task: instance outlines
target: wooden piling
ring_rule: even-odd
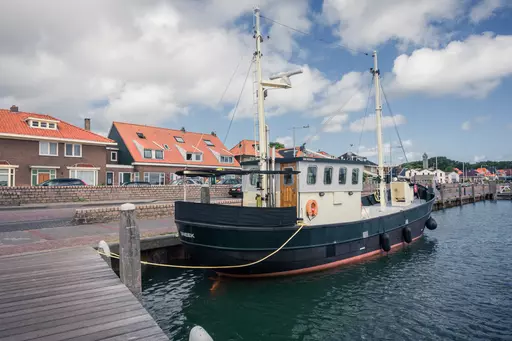
[[[445,207],[444,190],[444,185],[441,185],[440,188],[440,196],[442,208],[444,209]]]
[[[462,206],[462,184],[459,183],[458,185],[459,201],[459,206]]]
[[[475,185],[476,184],[472,183],[472,202],[474,203],[476,202],[475,197]]]
[[[135,216],[135,205],[128,203],[120,206],[120,228],[119,232],[120,254],[120,277],[122,281],[140,301],[142,289],[141,282],[140,248],[140,235]]]
[[[204,203],[209,204],[210,202],[210,189],[209,185],[202,185],[201,188],[201,203]]]

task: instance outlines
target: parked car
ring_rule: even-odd
[[[190,178],[187,178],[186,180],[186,184],[189,185],[201,185],[201,183],[197,181]],[[183,179],[177,179],[172,182],[171,185],[183,185]]]
[[[83,180],[79,179],[69,178],[59,178],[57,179],[53,179],[42,182],[44,183],[39,184],[39,186],[86,186],[86,184]]]
[[[145,186],[151,186],[151,184],[150,182],[138,181],[134,181],[130,182],[126,182],[121,185],[122,186],[132,187]]]
[[[237,184],[235,185],[229,189],[228,194],[235,198],[238,197],[242,197],[243,195],[242,189],[242,185],[241,184]]]
[[[218,184],[223,185],[234,185],[241,184],[241,180],[236,178],[224,178],[226,179],[222,179]]]

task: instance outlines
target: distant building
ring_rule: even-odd
[[[254,160],[258,158],[259,150],[259,142],[254,140],[242,140],[231,148],[230,152],[234,155],[235,159],[240,163],[245,161],[249,161]]]
[[[460,181],[460,176],[458,172],[454,171],[448,174],[447,174],[446,178],[448,183],[459,183]]]
[[[428,163],[428,156],[425,152],[423,155],[423,169],[427,169],[429,168]]]

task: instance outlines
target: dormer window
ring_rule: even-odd
[[[152,150],[150,149],[144,149],[144,158],[151,159],[152,159]]]
[[[212,140],[204,139],[205,144],[208,146],[214,146],[214,144],[210,141]]]
[[[31,121],[31,126],[34,127],[39,127],[39,122],[37,121]]]
[[[182,143],[184,143],[185,142],[183,138],[179,136],[174,136],[174,138],[177,142]]]
[[[186,160],[189,161],[201,162],[202,160],[202,153],[187,153],[186,156]]]
[[[46,119],[29,117],[26,120],[31,128],[49,129],[56,130],[58,121]]]
[[[54,123],[49,123],[48,126],[49,129],[55,129],[56,128],[56,124]]]
[[[233,163],[233,157],[231,156],[221,156],[220,158],[220,162],[223,163]]]

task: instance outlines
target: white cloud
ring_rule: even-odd
[[[486,159],[486,156],[484,155],[475,155],[473,159],[474,162],[478,162],[482,161]]]
[[[506,5],[506,0],[481,0],[477,5],[472,8],[469,14],[470,20],[475,23],[488,19],[501,7]]]
[[[322,122],[322,131],[330,133],[339,132],[343,130],[343,126],[342,125],[348,121],[349,117],[347,114],[340,114],[335,116],[329,117],[325,117]]]
[[[288,148],[292,147],[293,143],[293,140],[291,136],[285,136],[281,137],[277,137],[276,139],[276,142],[278,142],[282,144],[286,147]]]
[[[0,32],[12,32],[8,35],[0,35],[0,72],[2,79],[0,86],[0,105],[4,108],[16,103],[23,110],[50,113],[60,118],[78,124],[84,116],[92,117],[93,127],[105,132],[113,119],[149,124],[155,124],[178,119],[196,105],[220,110],[226,107],[232,108],[240,92],[254,48],[250,20],[235,26],[235,21],[243,15],[252,15],[253,0],[230,1],[221,0],[181,1],[90,0],[78,4],[63,0],[48,0],[43,2],[1,2]],[[311,107],[315,96],[330,83],[318,70],[301,65],[305,74],[292,78],[293,90],[270,91],[266,103],[269,114],[279,114]],[[265,31],[273,37],[263,43],[264,75],[298,66],[289,66],[287,61],[292,50],[296,49],[295,33],[275,28],[273,24],[262,21]],[[259,5],[278,19],[307,31],[311,24],[308,18],[308,2],[304,0],[288,0],[280,1],[260,0]],[[253,116],[251,73],[239,110],[240,117]],[[241,56],[247,56],[242,62],[219,108],[218,102]]]
[[[480,116],[476,116],[474,120],[475,120],[475,122],[479,123],[483,123],[489,121],[491,117],[491,115],[484,115]]]
[[[470,121],[466,121],[462,123],[461,128],[463,130],[467,131],[471,129],[471,123]]]
[[[437,50],[426,48],[416,50],[410,55],[402,54],[395,59],[393,69],[393,88],[406,92],[422,92],[434,95],[456,94],[465,96],[484,97],[501,83],[501,79],[512,74],[512,59],[508,56],[512,56],[512,36],[497,36],[487,33],[485,34],[471,36],[464,41],[453,41],[444,48]]]
[[[437,45],[442,38],[442,32],[438,24],[444,20],[454,19],[461,11],[464,5],[458,0],[381,0],[377,1],[371,0],[325,0],[323,5],[322,14],[328,24],[337,25],[337,33],[344,44],[356,49],[369,49],[385,43],[389,40],[395,40],[401,44]]]
[[[352,132],[371,131],[376,130],[376,119],[374,113],[364,118],[361,118],[352,122],[349,127]],[[382,116],[381,125],[383,129],[385,128],[392,127],[396,124],[397,126],[405,124],[407,121],[405,116],[399,114],[392,116]]]

